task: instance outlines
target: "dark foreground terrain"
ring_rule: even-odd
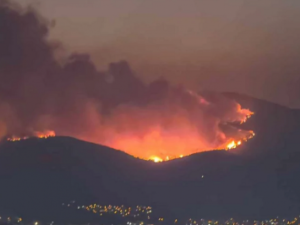
[[[232,93],[225,93],[227,97],[237,99],[244,107],[248,107],[256,113],[244,126],[255,131],[256,136],[238,149],[231,151],[213,151],[196,154],[184,158],[156,164],[138,159],[116,150],[68,137],[58,137],[46,139],[39,139],[33,138],[17,142],[2,142],[0,148],[0,211],[17,214],[25,218],[33,219],[66,220],[72,219],[85,221],[89,215],[64,209],[61,203],[75,200],[81,204],[98,203],[104,205],[152,205],[154,213],[174,218],[187,218],[191,217],[206,218],[263,218],[268,217],[298,215],[300,210],[300,111],[283,107],[275,104]]]

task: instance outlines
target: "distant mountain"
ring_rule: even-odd
[[[300,175],[300,111],[296,109],[291,109],[253,98],[233,93],[223,93],[227,97],[235,99],[245,107],[249,108],[256,113],[246,124],[240,125],[255,131],[256,136],[238,149],[231,151],[212,151],[196,154],[183,158],[157,164],[135,158],[121,151],[67,137],[57,137],[46,139],[39,139],[33,138],[17,142],[2,142],[0,146],[0,210],[5,209],[26,218],[57,220],[87,220],[89,215],[65,210],[61,207],[61,203],[73,200],[83,204],[90,203],[136,205],[152,205],[155,215],[170,218],[222,218],[235,217],[256,219],[275,216],[293,216],[300,212],[300,183],[298,179]]]

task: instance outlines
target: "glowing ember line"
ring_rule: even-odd
[[[226,150],[234,149],[238,147],[238,146],[242,144],[242,141],[241,140],[237,141],[233,141],[235,140],[231,141],[228,145],[227,143]],[[246,141],[254,137],[255,135],[255,134],[252,130],[251,132],[250,130],[251,134],[249,137],[242,139],[245,141]]]
[[[55,132],[53,131],[47,131],[43,132],[35,132],[34,135],[35,137],[42,138],[55,137]]]
[[[43,138],[45,139],[51,137],[55,137],[55,132],[53,131],[46,131],[42,132],[34,132],[34,133],[32,137]],[[29,138],[28,136],[22,137],[13,136],[8,138],[5,140],[13,142],[18,141],[25,140]]]
[[[9,138],[7,138],[7,141],[12,141],[12,142],[24,140],[29,138],[27,137],[19,137],[13,136]]]

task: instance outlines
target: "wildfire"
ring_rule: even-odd
[[[237,124],[246,122],[253,114],[250,110],[241,108],[241,105],[234,101],[216,97],[202,96],[194,93],[177,90],[170,90],[170,96],[166,96],[160,101],[143,105],[120,105],[107,114],[103,115],[99,114],[99,109],[92,104],[82,113],[84,122],[79,124],[82,127],[79,133],[77,129],[70,128],[63,126],[61,120],[57,120],[52,126],[61,134],[65,136],[70,136],[121,150],[133,156],[146,160],[150,160],[157,163],[185,157],[195,153],[213,150],[231,150],[236,148],[244,143],[255,135],[253,131],[239,129]],[[47,130],[43,132],[35,132],[28,136],[30,137],[46,138],[55,136],[55,132]],[[7,139],[9,141],[20,141],[29,137],[18,137],[14,136]],[[74,123],[73,119],[70,123]]]
[[[246,116],[243,120],[242,119],[240,123],[242,124],[246,122],[254,113],[255,112],[248,112],[248,116],[247,114]]]
[[[164,160],[159,157],[155,156],[152,156],[148,159],[156,163],[164,161]]]
[[[237,141],[232,140],[228,145],[227,143],[226,150],[228,150],[233,149],[238,147],[238,146],[242,144],[242,141],[241,140]],[[249,137],[244,138],[243,140],[246,141],[254,137],[255,135],[256,134],[252,131],[249,131],[250,133]]]
[[[7,137],[7,141],[13,141],[11,142],[17,141],[19,141],[24,140],[29,138],[25,136],[26,137],[21,137],[13,136],[8,138]]]
[[[184,156],[182,155],[180,155],[177,157],[176,156],[171,158],[168,155],[165,159],[165,160],[157,156],[151,156],[149,159],[149,160],[154,162],[157,163],[161,162],[166,161],[177,158],[183,158]],[[242,144],[242,140],[238,140],[238,141],[233,140],[231,141],[226,145],[225,150],[229,150],[234,149],[241,145]],[[252,134],[248,137],[243,139],[244,143],[245,142],[255,136],[255,133],[250,131],[251,133]],[[225,148],[221,148],[219,149],[223,149]],[[188,156],[187,154],[186,156]]]
[[[241,141],[236,141],[238,142],[234,141],[231,141],[227,146],[226,150],[227,149],[228,150],[233,149],[240,145],[241,145]]]
[[[44,138],[55,137],[55,133],[56,132],[47,130],[43,132],[34,132],[32,136],[25,136],[23,137],[13,136],[6,139],[8,141],[12,141],[12,142],[24,140],[28,139],[30,137]]]
[[[55,132],[53,131],[47,131],[49,130],[42,132],[34,132],[34,136],[40,138],[44,138],[55,137]]]
[[[250,135],[247,137],[245,137],[241,140],[235,141],[237,140],[232,140],[227,144],[223,147],[219,148],[221,150],[231,150],[236,148],[241,145],[242,145],[242,143],[247,141],[255,136],[255,133],[253,131],[249,131]],[[182,155],[171,157],[168,156],[164,159],[160,157],[156,156],[151,156],[148,160],[152,161],[156,163],[157,163],[174,159],[179,158],[184,158],[182,157],[188,156],[188,154],[186,155]]]
[[[184,156],[181,155],[178,157],[171,158],[168,156],[165,157],[165,159],[163,159],[159,157],[155,156],[152,156],[148,159],[151,161],[155,162],[156,163],[166,161],[168,161],[175,158],[179,158],[180,157],[181,158]]]

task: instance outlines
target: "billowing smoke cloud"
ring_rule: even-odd
[[[250,135],[251,132],[239,130],[228,125],[229,122],[243,121],[252,113],[248,110],[242,109],[237,103],[218,94],[210,93],[198,94],[187,90],[182,87],[173,87],[165,79],[160,79],[148,85],[139,80],[125,61],[110,64],[107,72],[99,72],[86,54],[72,54],[64,64],[57,62],[53,56],[58,44],[47,40],[50,24],[31,9],[24,10],[6,1],[0,1],[0,133],[2,137],[9,135],[29,135],[36,131],[55,130],[58,135],[67,135],[117,148],[142,158],[149,158],[153,156],[166,157],[177,157],[200,151],[223,148],[233,140],[240,140]]]

